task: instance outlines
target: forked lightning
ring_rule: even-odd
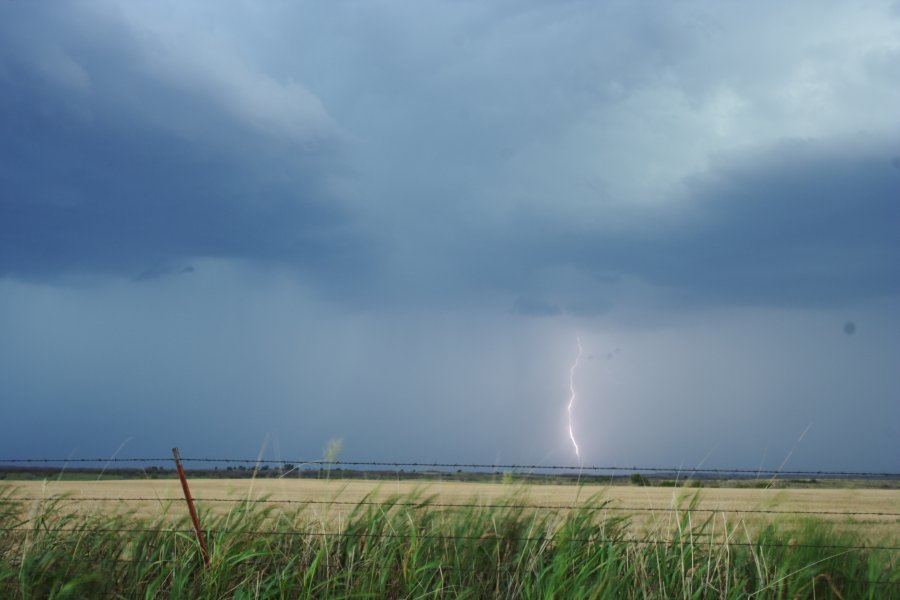
[[[569,376],[570,390],[570,395],[567,409],[568,411],[568,428],[569,436],[573,445],[576,456],[580,462],[580,458],[581,460],[579,447],[574,435],[573,422],[573,406],[576,398],[575,381],[575,373],[579,365],[583,350],[580,336],[576,335],[578,351],[575,360],[570,368]]]

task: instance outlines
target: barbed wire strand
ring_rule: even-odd
[[[667,507],[649,507],[598,505],[511,504],[497,503],[471,503],[401,502],[364,500],[354,501],[305,499],[235,498],[206,498],[193,497],[194,502],[249,504],[265,504],[363,506],[428,508],[470,508],[513,509],[573,510],[636,512],[716,513],[784,514],[790,515],[859,516],[900,517],[899,512],[851,511],[826,511],[723,508]],[[14,496],[10,499],[0,499],[0,504],[42,501],[90,502],[182,502],[184,497],[118,497],[28,496],[20,497]]]
[[[284,537],[297,537],[301,536],[318,537],[409,539],[463,540],[544,542],[554,540],[553,536],[501,536],[416,533],[412,534],[355,532],[347,531],[332,532],[317,530],[233,530],[211,528],[204,530],[210,535],[231,535],[237,537],[271,536]],[[195,532],[191,529],[125,528],[60,528],[43,530],[30,527],[1,527],[0,531],[38,533],[44,531],[50,533],[139,533],[172,534],[193,536]],[[730,546],[762,548],[808,548],[842,550],[900,551],[900,546],[836,544],[767,543],[723,541],[723,544]],[[682,545],[693,542],[689,539],[674,540],[647,538],[640,539],[628,538],[617,539],[609,538],[565,538],[566,542],[606,544]],[[721,543],[711,539],[708,543]]]
[[[116,563],[129,564],[155,564],[179,562],[182,558],[176,557],[159,557],[151,559],[137,559],[102,557],[89,558],[77,557],[67,557],[63,559],[57,559],[56,562],[94,564]],[[435,564],[422,565],[419,569],[427,567],[437,571],[442,570],[465,572],[500,572],[509,570],[501,567],[496,568],[472,567],[457,565]],[[832,578],[837,578],[839,583],[847,583],[877,585],[900,585],[900,580],[883,580],[847,579],[831,574]],[[15,568],[21,567],[29,561],[15,560],[6,564]],[[16,587],[21,583],[17,581],[3,581],[0,585]],[[524,571],[538,574],[534,569],[525,569]],[[515,569],[516,572],[521,572],[521,569]]]
[[[262,465],[275,464],[320,467],[353,466],[383,467],[421,469],[427,468],[442,469],[494,469],[539,471],[544,470],[583,472],[644,472],[682,474],[687,473],[708,473],[754,475],[785,475],[867,477],[900,478],[899,472],[862,471],[790,470],[731,468],[698,468],[578,465],[503,464],[442,462],[349,461],[339,461],[288,459],[250,459],[195,457],[182,457],[182,462],[219,464]],[[112,458],[26,458],[0,459],[0,465],[50,463],[168,463],[172,461],[172,457],[143,457],[125,458],[116,457]]]
[[[178,562],[183,559],[176,557],[160,557],[153,559],[135,559],[102,557],[92,558],[67,557],[63,559],[57,559],[56,562],[68,563],[97,564],[117,563],[126,564],[157,564]],[[497,572],[509,571],[503,568],[466,567],[458,565],[432,564],[423,565],[418,569],[430,568],[436,571],[444,570],[471,573]],[[831,577],[837,579],[838,583],[849,584],[888,585],[900,585],[900,580],[879,580],[845,579],[831,573]],[[29,563],[28,561],[16,560],[7,563],[7,565],[17,569]],[[0,586],[11,587],[18,587],[22,584],[18,581],[1,581]],[[537,571],[529,568],[523,571],[538,575]],[[513,570],[518,573],[522,572],[521,568]]]
[[[120,529],[116,528],[102,529],[96,528],[62,527],[53,529],[45,526],[43,521],[27,519],[19,522],[15,527],[7,527],[6,530],[15,531],[27,531],[33,533],[51,533],[75,531],[80,533],[89,532],[101,532],[132,531],[131,528]],[[255,535],[262,536],[270,533],[276,535],[309,534],[313,536],[321,536],[334,535],[340,537],[354,535],[356,534],[347,530],[340,532],[317,531],[313,532],[290,530],[248,530]],[[708,538],[717,543],[722,542],[721,533],[709,532],[692,532],[689,537],[693,539],[702,540]],[[181,533],[189,531],[178,529],[138,528],[133,531],[149,533],[160,531],[167,533]],[[457,539],[499,539],[497,535],[488,533],[481,536],[461,536]],[[526,541],[531,540],[553,540],[553,535],[543,537],[525,538],[514,537],[509,539]],[[214,533],[219,531],[226,535],[246,530],[223,530],[211,527],[207,532]],[[395,536],[401,539],[419,539],[423,536],[408,534],[403,536]],[[393,537],[388,534],[378,534],[382,537]],[[587,540],[577,539],[569,540],[582,542]],[[29,527],[22,527],[33,523],[36,525]],[[375,534],[361,534],[370,536],[374,538]],[[169,523],[174,528],[178,523]],[[452,535],[447,539],[453,539]]]

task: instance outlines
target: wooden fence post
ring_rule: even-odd
[[[176,446],[172,451],[178,474],[182,485],[183,491],[188,507],[191,519],[201,550],[205,566],[209,568],[210,562],[209,553],[193,500],[190,491],[184,470],[182,466],[179,451]]]

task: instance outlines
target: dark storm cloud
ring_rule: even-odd
[[[309,115],[311,134],[304,136],[288,113],[282,137],[258,131],[209,97],[217,89],[204,90],[202,74],[187,73],[196,79],[186,88],[160,81],[135,43],[115,28],[115,21],[75,19],[79,12],[68,7],[27,8],[30,18],[5,19],[6,57],[0,64],[0,126],[3,132],[0,160],[0,275],[34,278],[51,278],[70,271],[134,275],[161,272],[190,257],[202,256],[283,262],[328,279],[330,270],[357,272],[371,247],[363,236],[346,234],[353,220],[325,188],[325,180],[341,171],[337,138],[317,131],[319,114]]]
[[[898,415],[896,365],[900,359],[898,197],[900,21],[890,15],[890,2],[741,4],[699,0],[675,3],[577,0],[564,2],[396,1],[255,3],[74,1],[0,3],[0,397],[5,400],[0,456],[111,452],[132,435],[127,452],[153,454],[189,439],[197,453],[254,455],[267,432],[280,431],[285,456],[314,458],[330,437],[344,437],[349,457],[365,460],[572,462],[565,408],[577,331],[591,360],[579,368],[578,431],[588,462],[696,465],[719,443],[707,466],[754,467],[766,455],[776,468],[800,433],[815,421],[791,467],[896,469]],[[841,328],[850,318],[858,327],[851,337]]]
[[[533,298],[521,296],[515,300],[514,310],[521,314],[535,316],[555,316],[561,314],[562,310],[559,306]]]
[[[890,226],[897,221],[898,172],[890,167],[899,140],[852,139],[822,123],[820,134],[806,142],[788,142],[799,110],[781,96],[779,106],[759,89],[799,87],[801,101],[822,101],[820,88],[842,80],[807,81],[790,68],[791,61],[846,59],[811,52],[768,20],[755,24],[762,37],[723,37],[723,31],[748,17],[698,2],[689,10],[649,11],[621,4],[500,7],[429,2],[400,12],[386,4],[258,10],[246,7],[236,14],[200,9],[174,17],[164,10],[91,2],[49,8],[43,5],[4,7],[0,110],[0,275],[50,280],[70,272],[114,273],[141,279],[171,274],[197,257],[226,258],[293,267],[338,300],[366,306],[473,304],[497,292],[521,315],[601,314],[624,300],[665,305],[819,305],[850,302],[897,292],[897,245]],[[878,45],[860,54],[870,90],[884,89],[884,66],[894,60],[890,50]],[[834,110],[858,119],[858,102],[837,93]],[[771,132],[761,138],[736,115],[771,121]],[[743,52],[749,43],[761,51],[752,65]],[[736,150],[715,129],[734,132]]]
[[[688,207],[684,219],[647,246],[642,262],[648,280],[661,285],[681,288],[715,301],[736,303],[817,306],[891,295],[900,291],[900,267],[894,257],[900,255],[900,243],[893,228],[900,219],[900,176],[886,165],[883,143],[861,146],[846,139],[819,142],[788,142],[744,160],[728,160],[687,183]]]
[[[696,305],[723,304],[785,306],[828,306],[893,295],[900,291],[900,241],[895,228],[900,219],[900,176],[885,159],[886,149],[900,145],[838,139],[819,142],[786,142],[748,156],[734,156],[719,161],[707,173],[687,180],[683,194],[665,205],[633,210],[632,228],[590,231],[545,223],[524,213],[506,238],[483,240],[479,255],[502,257],[476,268],[487,268],[482,280],[499,282],[515,292],[542,290],[570,310],[587,313],[606,310],[622,284],[633,278],[655,287],[665,303]],[[519,298],[515,306],[527,315],[529,305]],[[569,270],[568,276],[558,277],[544,274]]]
[[[330,249],[316,241],[316,234],[339,232],[347,217],[321,201],[313,183],[293,176],[288,182],[267,181],[269,174],[264,166],[248,171],[246,164],[238,165],[232,157],[144,131],[138,141],[117,129],[73,130],[18,109],[18,123],[5,129],[8,133],[0,159],[8,173],[0,183],[0,209],[4,216],[0,229],[0,273],[29,276],[52,275],[68,269],[135,272],[156,264],[193,256],[216,256],[268,260],[288,260],[298,263],[328,261]]]
[[[693,198],[692,216],[700,223],[677,234],[678,240],[658,245],[660,252],[649,267],[649,277],[664,285],[683,286],[725,301],[815,306],[892,295],[900,292],[900,239],[896,234],[896,224],[900,222],[900,174],[888,167],[887,150],[900,144],[900,139],[888,144],[865,144],[849,138],[816,142],[786,142],[745,161],[728,161],[688,184],[688,192]]]

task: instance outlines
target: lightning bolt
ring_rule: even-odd
[[[573,426],[573,415],[572,410],[576,397],[575,382],[574,384],[575,373],[579,365],[583,350],[580,336],[576,335],[578,351],[575,360],[570,368],[569,373],[570,395],[567,408],[568,414],[568,432],[575,451],[576,456],[580,461],[580,451],[574,435]]]

